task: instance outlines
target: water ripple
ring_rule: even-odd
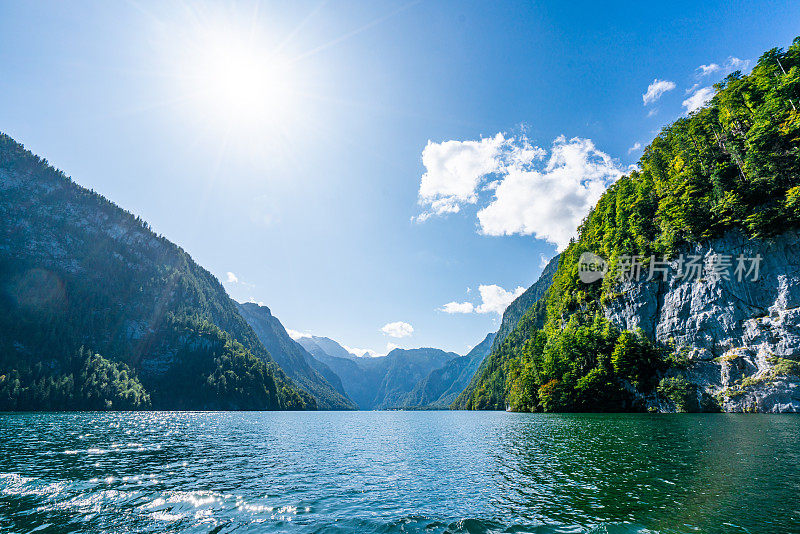
[[[800,485],[800,419],[780,416],[730,416],[562,415],[438,412],[282,413],[177,413],[0,414],[0,532],[250,532],[601,533],[790,532],[800,521],[796,497]]]

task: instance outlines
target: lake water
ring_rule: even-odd
[[[559,415],[461,412],[149,413],[0,414],[0,531],[25,532],[434,532],[682,532],[800,532],[800,417],[759,415]]]

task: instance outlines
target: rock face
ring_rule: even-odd
[[[732,258],[732,265],[726,270],[727,276],[713,276],[707,268],[700,277],[681,276],[679,259],[671,261],[664,280],[658,273],[648,282],[646,274],[638,281],[625,281],[617,284],[615,297],[605,303],[605,315],[621,328],[632,330],[639,328],[649,337],[671,346],[687,364],[683,374],[698,387],[698,393],[713,397],[724,412],[800,412],[800,278],[800,235],[793,230],[770,239],[752,240],[737,231],[684,250],[684,257],[701,256],[706,266],[714,263],[714,255]],[[754,272],[747,273],[753,262],[748,259],[760,257],[758,277]],[[736,273],[737,258],[740,254],[746,261],[744,273]]]

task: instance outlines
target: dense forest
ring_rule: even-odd
[[[54,411],[77,410],[133,410],[150,408],[151,400],[135,373],[125,364],[108,360],[81,347],[75,354],[64,360],[59,373],[53,373],[43,367],[41,361],[33,366],[14,369],[5,374],[0,374],[0,410],[41,410]]]
[[[679,376],[662,377],[666,368],[679,368],[683,363],[666,347],[660,347],[637,332],[620,331],[603,317],[602,304],[615,297],[613,275],[590,285],[578,281],[578,259],[583,252],[591,251],[605,257],[613,273],[623,255],[674,257],[689,243],[704,241],[736,228],[752,238],[762,238],[800,226],[800,38],[787,50],[774,49],[765,53],[748,76],[736,71],[717,84],[715,97],[703,108],[667,126],[644,151],[637,169],[610,186],[580,227],[578,236],[561,255],[560,264],[548,294],[529,310],[508,338],[493,351],[472,387],[453,406],[477,409],[508,409],[526,411],[633,410],[642,408],[641,397],[650,395],[660,397],[682,410],[714,409],[712,399],[691,403],[691,386]]]
[[[81,395],[95,386],[81,382],[83,374],[74,361],[82,346],[103,356],[99,362],[110,362],[106,373],[125,375],[119,386],[136,393],[137,402],[129,403],[105,390],[112,407],[258,409],[315,409],[315,399],[292,383],[272,359],[216,278],[198,265],[181,248],[151,231],[147,223],[123,210],[100,195],[83,188],[7,136],[0,134],[0,310],[0,375],[4,375],[4,402],[24,409],[45,409],[52,404],[36,391],[44,389],[71,395],[80,406],[96,406]],[[109,387],[116,388],[116,377]]]

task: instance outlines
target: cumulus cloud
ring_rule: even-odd
[[[696,69],[698,77],[703,77],[711,74],[720,70],[721,67],[717,63],[712,63],[707,65],[701,65]]]
[[[540,260],[539,265],[540,269],[544,269],[550,261],[552,258],[544,254],[540,254]]]
[[[481,185],[487,176],[504,173],[507,167],[515,165],[525,165],[535,160],[543,158],[546,153],[543,149],[533,146],[525,136],[508,138],[501,132],[490,138],[462,141],[451,140],[440,143],[435,143],[429,140],[422,154],[422,161],[426,170],[421,179],[419,191],[419,203],[427,208],[416,220],[423,222],[432,216],[459,212],[462,206],[476,203]],[[483,190],[488,191],[494,190],[499,184],[497,180],[484,185]]]
[[[489,235],[531,235],[554,244],[560,250],[564,250],[571,239],[576,236],[578,226],[608,186],[624,173],[607,153],[599,151],[590,139],[574,138],[568,140],[563,135],[555,140],[544,168],[540,170],[518,166],[512,166],[496,189],[493,201],[477,213],[482,233]]]
[[[716,73],[720,76],[726,75],[738,70],[746,73],[749,69],[751,62],[750,60],[744,60],[730,55],[727,60],[722,65],[715,63],[711,63],[707,65],[700,65],[696,70],[696,78],[699,79]],[[693,88],[688,89],[687,93],[693,92],[700,84],[696,84]]]
[[[232,272],[227,272],[227,282],[230,283],[238,283],[239,281],[237,276]]]
[[[648,105],[655,102],[665,93],[672,90],[677,86],[673,81],[655,79],[648,87],[646,92],[642,96],[644,105]]]
[[[629,148],[628,151],[629,154],[635,151],[637,151],[641,149],[642,147],[641,143],[637,141],[637,142],[633,143],[635,144]]]
[[[464,314],[475,313],[483,314],[496,313],[501,316],[510,303],[522,294],[526,289],[520,286],[511,291],[505,289],[497,285],[493,284],[491,285],[479,285],[479,291],[482,303],[476,305],[468,301],[462,302],[450,302],[441,307],[440,311],[451,314],[460,313]]]
[[[687,114],[691,113],[703,107],[708,101],[712,99],[715,94],[715,89],[712,87],[703,87],[694,92],[691,96],[684,100],[682,104],[686,109]]]
[[[476,308],[476,313],[496,313],[500,316],[504,312],[508,305],[525,291],[524,287],[519,286],[512,291],[508,291],[497,285],[481,285],[479,289],[483,303]]]
[[[428,206],[429,210],[418,218],[424,220],[433,214],[439,215],[458,212],[462,204],[474,204],[477,200],[476,191],[479,183],[483,177],[498,170],[500,165],[499,154],[506,141],[502,132],[491,138],[484,138],[477,141],[458,141],[452,140],[441,143],[434,143],[429,140],[422,153],[422,161],[427,171],[422,176],[419,191],[419,198],[421,203]]]
[[[422,222],[431,216],[458,212],[465,204],[476,204],[483,198],[488,200],[478,212],[479,230],[486,235],[530,235],[547,240],[563,250],[574,235],[579,224],[607,187],[622,175],[622,171],[609,155],[597,149],[590,139],[558,137],[549,151],[532,145],[525,136],[517,138],[498,135],[478,141],[448,141],[438,144],[429,142],[422,157],[426,167],[420,188],[420,203],[429,208],[416,219]],[[437,154],[434,163],[431,154]],[[456,172],[452,169],[469,169]],[[446,161],[451,156],[455,161]]]
[[[409,336],[413,333],[414,329],[410,324],[400,321],[389,323],[380,328],[384,334],[394,338],[401,338]]]

